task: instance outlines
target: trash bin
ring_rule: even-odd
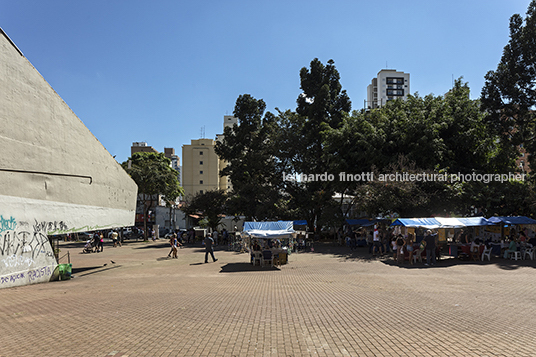
[[[72,268],[72,264],[59,264],[58,266],[59,276],[59,280],[67,280],[71,279]]]

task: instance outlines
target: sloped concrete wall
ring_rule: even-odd
[[[47,280],[55,263],[47,236],[51,235],[134,225],[137,191],[135,183],[11,41],[0,28],[0,261],[0,287]],[[113,118],[101,118],[104,122]]]

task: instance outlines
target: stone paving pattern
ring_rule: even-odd
[[[263,269],[249,265],[249,255],[216,249],[218,261],[204,264],[204,252],[200,246],[180,249],[178,259],[166,259],[169,247],[164,240],[153,242],[130,242],[119,248],[106,246],[103,253],[81,254],[83,244],[63,243],[61,255],[70,250],[74,279],[0,290],[0,356],[351,356],[511,356],[515,357],[536,356],[536,261],[511,261],[495,257],[491,262],[462,262],[455,259],[442,260],[435,266],[425,268],[423,264],[398,266],[391,257],[373,258],[362,248],[352,252],[343,248],[317,244],[314,251],[291,254],[289,264],[277,269]]]

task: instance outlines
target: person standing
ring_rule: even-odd
[[[121,246],[121,243],[118,238],[119,238],[119,234],[114,230],[111,235],[111,236],[113,243],[113,247],[117,247],[117,245]]]
[[[435,265],[436,261],[436,244],[437,234],[432,234],[431,230],[428,230],[424,239],[426,243],[426,257],[427,261],[426,266],[431,265]]]
[[[380,233],[375,225],[374,229],[373,238],[373,252],[372,250],[373,256],[376,256],[376,252],[379,251],[379,255],[383,255],[383,250],[381,244],[381,240]]]
[[[229,236],[227,230],[224,228],[222,232],[223,242],[224,246],[225,245],[229,243]]]
[[[213,248],[214,241],[212,238],[210,232],[205,239],[204,241],[205,245],[205,263],[208,263],[208,255],[210,254],[213,260],[213,262],[215,262],[219,259],[216,259],[214,255]]]
[[[103,252],[103,248],[104,236],[102,232],[100,232],[98,240],[98,243],[97,252]]]
[[[413,264],[413,234],[409,233],[406,239],[405,247],[408,252],[409,256],[409,261],[412,266]]]

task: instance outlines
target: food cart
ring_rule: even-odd
[[[270,250],[274,255],[277,254],[281,264],[286,264],[288,261],[288,257],[291,253],[295,240],[296,233],[293,228],[293,221],[279,221],[277,222],[245,222],[242,234],[244,237],[251,256],[251,262],[254,263],[253,256],[253,248],[255,244],[259,244],[260,248]]]

